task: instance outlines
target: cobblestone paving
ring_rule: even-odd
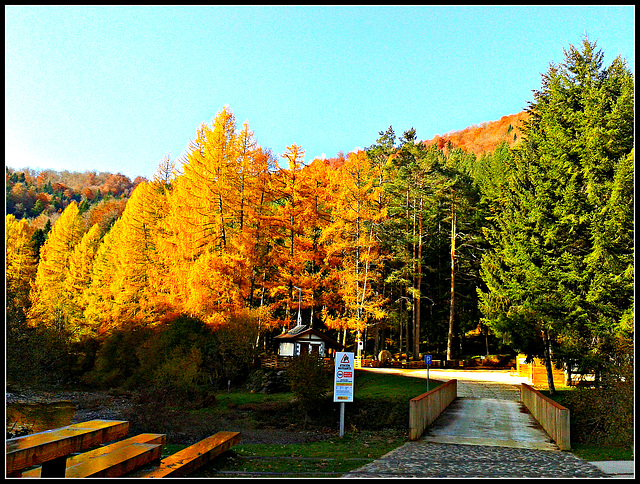
[[[607,477],[606,473],[590,463],[566,451],[482,445],[470,445],[455,443],[439,443],[420,440],[412,442],[408,442],[377,460],[341,476],[347,478],[399,478],[406,477],[473,478],[543,478],[548,477],[563,478],[588,478]],[[495,399],[519,401],[520,397],[519,385],[508,382],[475,381],[469,378],[457,378],[458,397],[478,399]],[[437,378],[444,380],[450,379],[448,374],[446,378]]]
[[[377,460],[342,476],[346,478],[389,478],[412,477],[467,478],[520,478],[524,477],[539,478],[549,477],[562,478],[576,477],[581,478],[607,477],[600,469],[568,452],[483,446],[450,444],[438,444],[418,440],[414,442],[408,442]]]

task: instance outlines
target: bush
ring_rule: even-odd
[[[262,369],[257,369],[250,373],[249,377],[247,379],[246,388],[254,392],[266,393],[268,394],[275,393],[288,392],[290,391],[290,387],[288,383],[285,370],[270,370],[266,371]]]
[[[104,388],[120,387],[126,389],[157,387],[168,393],[184,392],[199,393],[199,387],[207,384],[209,380],[204,361],[206,353],[214,338],[212,332],[199,320],[180,315],[176,320],[156,328],[136,327],[116,331],[106,338],[97,353],[94,369],[83,376],[85,382]]]
[[[214,333],[200,320],[185,316],[181,316],[156,331],[156,336],[147,340],[136,351],[141,366],[133,377],[127,381],[126,386],[130,388],[141,388],[148,387],[156,389],[162,394],[165,401],[181,402],[185,405],[192,407],[207,399],[207,394],[211,393],[213,377],[210,366],[205,363],[215,351],[216,341]]]
[[[78,342],[72,342],[68,331],[60,331],[48,328],[33,328],[25,335],[24,344],[19,353],[15,354],[12,359],[21,361],[13,368],[19,369],[19,378],[14,380],[26,382],[30,385],[44,384],[42,385],[76,384],[83,374],[93,366],[97,348],[97,344],[89,339]],[[8,361],[8,365],[12,362]]]
[[[324,397],[326,396],[330,389],[331,374],[324,368],[322,360],[313,355],[306,354],[294,358],[287,370],[287,378],[291,389],[300,405],[308,417],[311,412],[320,408]]]
[[[629,448],[633,445],[634,432],[633,417],[633,389],[629,387],[625,389],[599,388],[578,388],[566,395],[565,406],[571,410],[571,437],[574,442],[584,444],[599,444],[617,446]]]
[[[376,398],[358,399],[356,398],[352,404],[348,404],[345,414],[345,421],[348,425],[356,428],[359,430],[378,430],[386,428],[393,428],[401,430],[406,430],[408,426],[409,416],[409,401],[403,398],[399,399],[380,399]]]
[[[115,331],[104,340],[97,351],[94,369],[81,377],[82,381],[102,388],[110,388],[125,385],[139,371],[140,363],[138,356],[138,349],[143,346],[155,333],[147,328],[134,328]]]
[[[245,310],[231,315],[229,322],[214,331],[216,342],[215,347],[208,362],[218,382],[226,388],[227,381],[237,382],[245,379],[253,366],[255,351],[255,346],[258,336],[258,316],[255,310]]]
[[[634,388],[633,345],[632,341],[620,338],[615,345],[613,363],[609,369],[606,380],[597,388],[577,388],[567,394],[564,404],[571,412],[571,433],[572,441],[584,444],[601,444],[621,447],[627,449],[632,449],[634,442]]]

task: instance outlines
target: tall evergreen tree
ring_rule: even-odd
[[[607,279],[621,294],[615,301],[617,316],[603,319],[604,306],[592,303],[597,296],[599,268],[593,261],[604,249],[597,236],[611,223],[614,212],[624,219],[614,222],[614,226],[629,226],[631,214],[621,208],[632,203],[632,193],[624,185],[628,170],[617,166],[626,161],[633,147],[633,78],[621,57],[616,58],[609,68],[602,69],[603,53],[585,38],[581,50],[572,47],[565,51],[565,62],[558,66],[552,63],[542,80],[542,89],[536,92],[529,110],[531,117],[525,125],[523,142],[515,148],[508,183],[503,193],[504,207],[497,219],[496,227],[487,231],[493,250],[483,258],[482,269],[487,291],[479,291],[486,323],[528,355],[545,356],[550,390],[554,392],[551,359],[581,366],[590,365],[589,370],[598,372],[604,369],[607,359],[606,344],[615,333],[622,314],[628,313],[633,300],[627,277],[625,281],[615,279],[633,269],[624,263]],[[632,258],[633,248],[626,241],[619,246],[625,262]],[[613,196],[616,172],[619,176],[617,196]],[[569,344],[578,338],[581,344]]]

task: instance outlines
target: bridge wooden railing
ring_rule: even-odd
[[[558,447],[562,450],[571,450],[570,437],[570,410],[560,405],[525,383],[521,383],[521,401],[527,408],[532,415],[555,442]]]
[[[457,380],[453,379],[439,386],[432,390],[410,400],[409,425],[409,440],[417,440],[428,426],[446,409],[451,402],[457,398]]]

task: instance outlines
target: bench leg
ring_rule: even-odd
[[[65,455],[42,464],[41,477],[65,477],[66,465],[67,458]]]

